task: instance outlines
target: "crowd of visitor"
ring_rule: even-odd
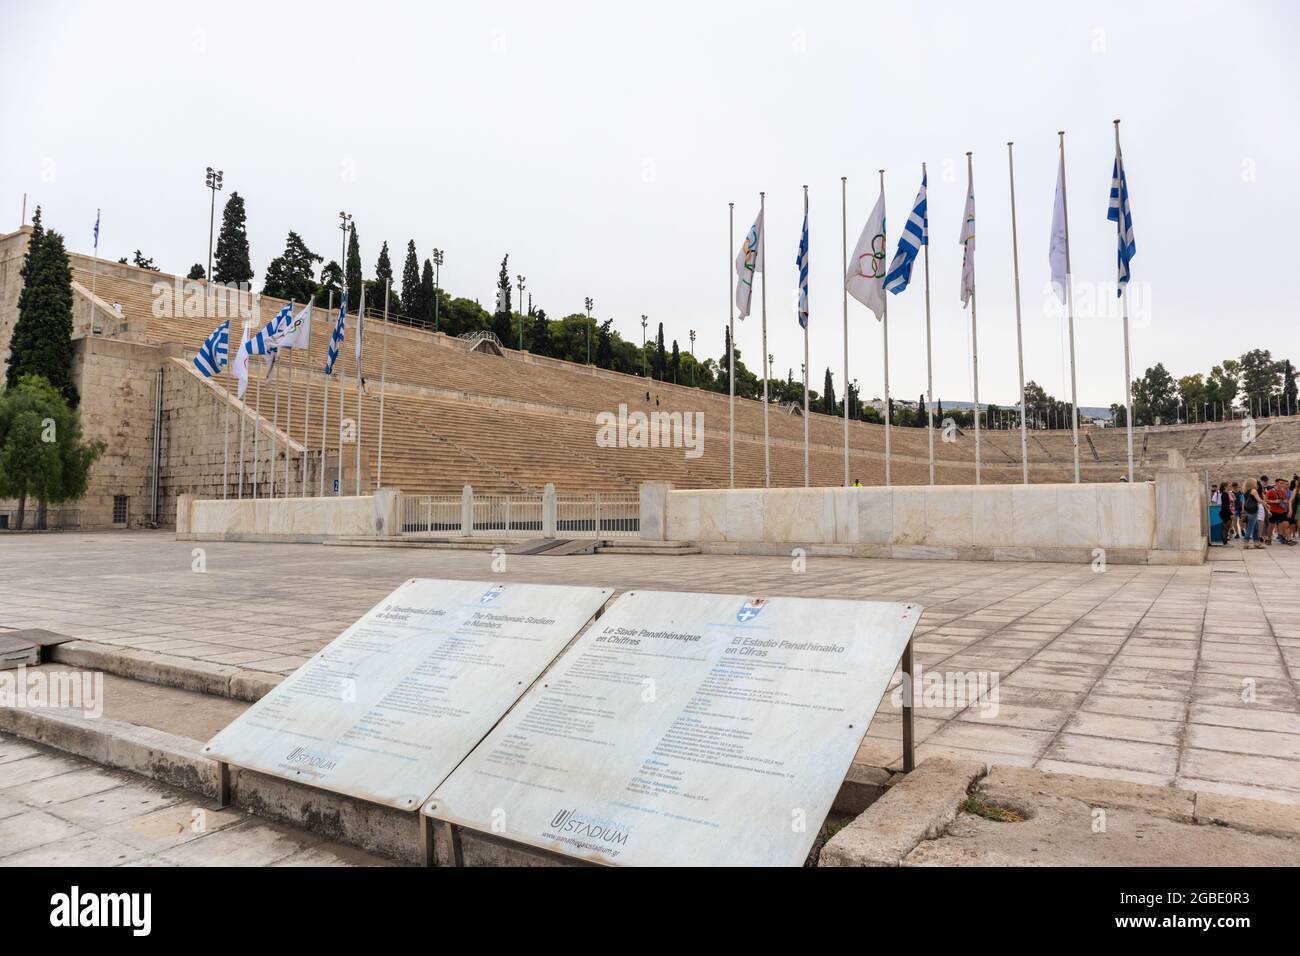
[[[1271,480],[1268,476],[1245,479],[1244,483],[1224,481],[1211,491],[1211,508],[1217,507],[1220,520],[1210,542],[1226,546],[1234,540],[1240,540],[1242,549],[1256,549],[1277,544],[1291,546],[1297,544],[1297,487],[1300,483],[1300,476],[1293,475],[1289,481],[1281,476]]]

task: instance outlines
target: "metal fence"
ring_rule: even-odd
[[[435,536],[492,535],[515,537],[542,537],[547,534],[546,515],[548,505],[546,493],[500,494],[476,494],[470,493],[469,528],[464,525],[464,495],[402,495],[399,507],[402,534]],[[561,538],[578,537],[602,538],[639,536],[639,493],[587,493],[554,494],[555,524],[554,535]]]
[[[401,533],[406,534],[452,534],[457,535],[461,533],[461,517],[462,495],[402,495],[400,504]]]

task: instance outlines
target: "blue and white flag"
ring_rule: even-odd
[[[221,372],[228,364],[229,319],[218,326],[204,342],[194,360],[194,365],[205,378]]]
[[[347,309],[347,289],[344,290],[337,320],[331,335],[327,355],[327,361],[323,373],[330,376],[345,336],[345,320]]]
[[[1108,219],[1117,223],[1117,246],[1118,284],[1117,295],[1122,295],[1124,285],[1128,283],[1131,277],[1130,264],[1136,250],[1133,232],[1126,177],[1118,141],[1114,163],[1108,215]]]
[[[97,209],[97,216],[94,228],[94,248],[97,252],[100,229],[100,210]]]
[[[808,302],[809,246],[808,211],[808,199],[805,191],[805,204],[803,224],[796,263],[799,275],[798,322],[802,328],[807,329],[809,313]]]
[[[912,267],[921,246],[928,245],[927,175],[923,173],[923,179],[912,211],[900,236],[895,257],[892,261],[885,279],[886,289],[895,295],[904,291],[910,282]]]
[[[286,303],[263,329],[245,343],[244,348],[250,355],[273,355],[278,351],[278,339],[290,326],[292,319],[292,306]]]

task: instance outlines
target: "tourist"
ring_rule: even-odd
[[[1270,487],[1266,488],[1264,496],[1268,509],[1268,525],[1265,531],[1267,543],[1271,544],[1275,533],[1279,542],[1288,545],[1295,544],[1288,536],[1287,507],[1287,480],[1279,476]]]
[[[1244,515],[1246,522],[1246,528],[1243,540],[1243,549],[1262,549],[1263,545],[1259,539],[1260,516],[1264,508],[1263,501],[1258,493],[1258,484],[1255,478],[1246,479],[1244,490]]]
[[[1233,514],[1232,533],[1233,537],[1240,537],[1242,533],[1242,513],[1243,497],[1239,483],[1234,481],[1230,486],[1233,508]]]
[[[1226,483],[1221,483],[1215,493],[1218,500],[1221,525],[1222,545],[1227,546],[1229,539],[1229,535],[1234,514],[1233,507],[1233,497],[1230,493]]]

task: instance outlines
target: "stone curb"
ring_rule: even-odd
[[[905,776],[852,822],[835,834],[822,850],[819,859],[819,866],[899,866],[904,857],[924,840],[938,838],[955,819],[969,788],[988,771],[982,762],[931,757]]]
[[[48,648],[48,660],[72,666],[87,668],[141,681],[255,703],[283,679],[282,675],[243,669],[236,667],[130,648],[125,648],[88,641],[73,641]]]
[[[1188,790],[1135,783],[1122,780],[1052,772],[1000,765],[992,768],[989,774],[979,782],[978,789],[992,798],[1013,804],[1025,794],[1045,794],[1077,800],[1090,806],[1111,809],[1132,809],[1184,823],[1193,823],[1196,793]]]
[[[1300,838],[1300,806],[1242,797],[1229,796],[1201,791],[1195,791],[1195,823],[1207,825],[1219,825],[1263,835],[1294,839]]]

